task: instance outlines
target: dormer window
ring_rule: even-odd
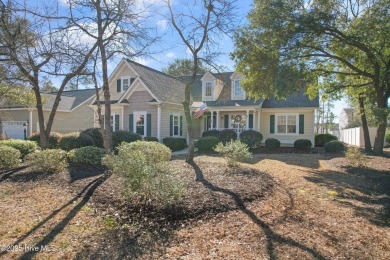
[[[205,85],[205,97],[211,97],[212,95],[212,83],[210,82],[206,82]]]
[[[136,78],[126,77],[122,77],[117,80],[117,92],[124,92],[128,89],[135,79]]]
[[[242,96],[243,94],[243,90],[240,84],[240,81],[239,80],[235,80],[234,83],[234,95],[237,96]]]

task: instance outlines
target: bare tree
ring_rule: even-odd
[[[136,0],[89,0],[85,1],[79,0],[69,0],[69,7],[71,25],[76,27],[98,45],[98,52],[95,57],[91,71],[94,71],[93,80],[95,86],[97,87],[98,80],[96,75],[101,75],[102,86],[102,90],[104,98],[104,127],[102,127],[102,133],[104,142],[104,146],[107,153],[112,153],[112,132],[110,122],[111,110],[111,106],[108,76],[108,61],[113,58],[119,55],[131,58],[145,54],[147,48],[159,38],[157,37],[152,37],[149,29],[144,25],[146,9],[138,7]],[[97,92],[98,118],[101,125],[103,123],[100,117],[101,106],[100,108],[99,90]],[[91,11],[87,14],[84,12],[85,8]]]
[[[194,155],[194,134],[192,118],[190,110],[191,95],[191,91],[195,81],[200,59],[211,66],[218,53],[218,47],[221,40],[221,36],[232,33],[235,29],[234,14],[236,0],[215,0],[187,1],[187,4],[176,3],[175,5],[169,0],[166,1],[169,11],[169,15],[168,19],[187,49],[192,55],[192,63],[193,61],[191,80],[185,85],[185,98],[183,103],[188,132],[189,142],[189,148],[186,161],[192,163]]]
[[[72,78],[81,73],[92,55],[98,47],[98,43],[90,44],[82,44],[69,29],[62,26],[68,21],[55,16],[50,8],[43,7],[39,8],[45,13],[41,13],[37,8],[29,7],[15,3],[6,5],[1,1],[0,27],[2,39],[0,57],[0,61],[4,62],[8,67],[16,69],[22,75],[18,80],[28,82],[32,89],[35,95],[40,131],[40,143],[43,149],[47,148],[48,140],[50,134],[54,119],[64,88]],[[63,79],[57,93],[46,124],[44,116],[42,92],[43,82],[41,79],[49,75]]]

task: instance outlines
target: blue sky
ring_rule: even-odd
[[[151,47],[150,50],[153,53],[149,56],[135,58],[135,61],[143,64],[158,70],[162,70],[164,68],[175,59],[180,58],[192,58],[191,54],[188,53],[185,45],[183,44],[178,35],[169,24],[168,20],[163,16],[169,13],[165,5],[164,0],[136,0],[139,6],[145,4],[152,7],[152,9],[157,10],[159,14],[152,13],[147,19],[149,26],[154,27],[157,33],[162,36],[161,40]],[[216,64],[223,65],[229,70],[234,71],[234,62],[229,57],[229,53],[233,51],[234,47],[233,39],[227,36],[220,40],[219,50],[222,54],[217,59]],[[237,7],[236,14],[237,19],[240,25],[247,23],[246,17],[252,6],[252,0],[238,0],[236,4]],[[343,107],[347,107],[345,101],[335,102],[334,114],[338,117]],[[109,72],[112,72],[115,68],[120,59],[117,59],[109,62]],[[67,0],[58,0],[58,8],[67,8]],[[38,1],[29,0],[28,4],[36,5]],[[177,3],[185,0],[171,0],[173,4]],[[53,84],[57,85],[54,79]]]

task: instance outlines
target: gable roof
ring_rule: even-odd
[[[77,107],[95,95],[95,89],[79,89],[81,90],[63,91],[61,96],[61,100],[58,106],[57,111],[70,111]],[[51,110],[53,106],[56,96],[57,92],[51,92],[49,93],[42,93],[42,97],[43,97],[45,102],[43,105],[43,110]],[[25,108],[27,107],[16,106],[18,105],[13,106],[9,106],[5,103],[0,106],[0,108],[4,108],[8,109],[13,108]]]
[[[126,60],[130,65],[139,76],[142,81],[149,89],[159,100],[159,101],[171,103],[180,104],[184,101],[185,85],[184,83],[176,78],[146,66],[130,60]]]

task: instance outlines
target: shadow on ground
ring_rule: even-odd
[[[343,167],[344,172],[330,171],[312,171],[313,176],[309,177],[305,177],[306,180],[326,187],[338,191],[337,201],[342,204],[355,210],[357,215],[366,218],[376,225],[385,226],[390,226],[390,173],[387,171],[381,171],[372,169],[353,167]]]
[[[40,241],[36,243],[33,247],[41,248],[47,245],[54,240],[54,239],[68,224],[76,215],[80,210],[90,199],[97,188],[106,180],[108,176],[101,176],[88,183],[75,197],[61,207],[55,210],[48,216],[41,221],[30,230],[16,240],[12,246],[15,247],[20,246],[36,231],[40,228],[44,226],[47,222],[53,218],[64,209],[70,205],[74,204],[74,206],[63,219],[46,234]],[[28,251],[23,254],[19,259],[32,259],[40,251]],[[8,252],[3,250],[0,254],[0,258],[5,256]],[[82,199],[77,203],[76,203],[78,199]]]
[[[327,259],[315,250],[290,238],[282,236],[273,230],[271,226],[264,221],[254,213],[246,207],[242,199],[235,193],[228,189],[222,188],[216,186],[212,183],[205,179],[202,171],[200,167],[194,162],[189,164],[194,168],[196,175],[196,181],[201,183],[207,188],[214,192],[220,192],[225,194],[229,196],[236,204],[241,212],[248,216],[252,221],[254,223],[263,231],[266,237],[267,241],[267,249],[270,259],[278,259],[275,251],[277,244],[282,244],[292,246],[311,254],[314,258],[319,259]],[[290,198],[291,205],[288,207],[293,207],[293,200],[291,195]]]

